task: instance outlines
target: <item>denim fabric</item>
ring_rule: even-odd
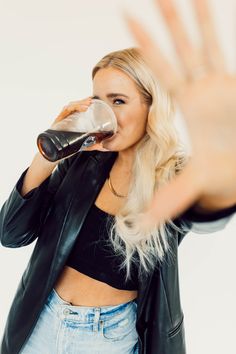
[[[136,321],[137,303],[133,301],[113,306],[92,307],[82,306],[74,306],[60,298],[54,288],[48,298],[32,333],[19,354],[118,354],[138,354],[138,337],[135,325]]]

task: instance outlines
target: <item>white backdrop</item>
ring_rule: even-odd
[[[0,141],[1,161],[0,186],[0,206],[5,201],[22,171],[29,165],[36,151],[36,138],[39,133],[46,129],[64,105],[71,101],[86,97],[91,94],[91,68],[102,56],[111,51],[131,46],[135,44],[124,23],[121,12],[125,9],[138,16],[158,38],[163,49],[168,53],[172,52],[163,23],[151,0],[43,0],[39,1],[21,0],[0,0],[0,42],[1,46],[0,65],[0,87],[1,137]],[[196,235],[191,233],[186,237],[179,250],[180,256],[180,273],[182,304],[184,309],[188,354],[210,354],[235,353],[235,321],[236,315],[235,300],[236,296],[235,273],[236,263],[235,256],[236,242],[235,238],[236,220],[235,215],[224,231],[209,235]],[[27,263],[34,244],[20,249],[8,249],[0,246],[0,280],[1,284],[0,303],[0,336],[2,334],[8,311],[21,275]],[[235,34],[236,5],[234,0],[214,0],[211,5],[217,22],[217,29],[231,70],[235,70],[236,49]],[[196,30],[188,0],[177,0],[179,6],[191,34],[197,40]]]

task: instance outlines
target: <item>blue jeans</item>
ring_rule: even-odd
[[[113,306],[92,307],[80,306],[74,306],[60,298],[54,288],[49,295],[34,329],[22,350],[19,354],[117,354],[138,354],[138,337],[135,326],[136,320],[137,305],[135,301],[129,301],[129,302]]]

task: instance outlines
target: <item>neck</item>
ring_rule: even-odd
[[[117,194],[120,196],[127,196],[130,182],[131,178],[133,164],[134,158],[134,151],[129,150],[129,151],[125,150],[127,151],[120,151],[112,168],[108,179],[108,183],[111,190],[113,190],[113,194]]]
[[[134,153],[135,153],[134,149],[128,149],[130,150],[120,151],[116,160],[116,163],[117,167],[121,168],[124,172],[130,173],[131,170],[133,165],[134,159]]]

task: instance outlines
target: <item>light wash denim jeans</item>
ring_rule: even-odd
[[[137,305],[135,301],[131,301],[126,303],[113,306],[92,307],[80,306],[74,306],[62,299],[53,288],[48,298],[32,333],[20,352],[20,354],[138,354],[138,337],[135,326],[137,309]]]

